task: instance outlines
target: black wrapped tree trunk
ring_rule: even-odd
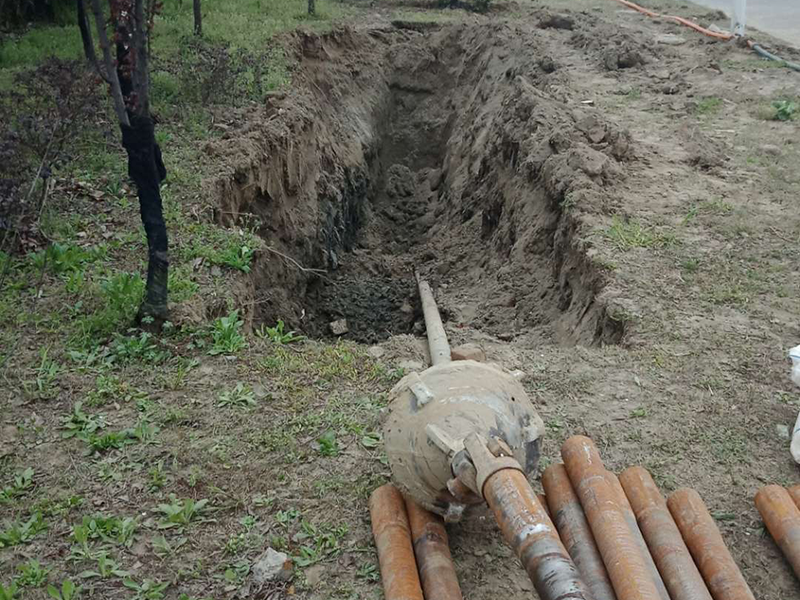
[[[146,287],[146,296],[137,316],[137,321],[141,323],[143,318],[150,317],[158,327],[168,318],[167,294],[168,278],[168,238],[163,213],[160,185],[166,176],[166,172],[159,147],[155,140],[153,119],[149,116],[130,114],[130,126],[121,124],[123,145],[128,155],[128,172],[130,177],[137,186],[141,217],[147,237],[148,249],[148,267]]]

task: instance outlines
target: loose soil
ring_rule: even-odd
[[[378,430],[383,399],[400,366],[426,362],[413,271],[418,270],[433,284],[452,344],[478,342],[491,360],[526,373],[525,386],[547,426],[543,466],[558,459],[559,444],[573,433],[594,438],[610,470],[644,464],[666,494],[684,485],[698,490],[715,516],[734,556],[759,600],[796,598],[800,587],[761,525],[752,496],[765,483],[796,484],[799,478],[782,427],[794,423],[800,400],[788,379],[787,349],[800,342],[795,300],[800,294],[796,255],[800,222],[793,203],[800,191],[798,123],[767,120],[772,100],[800,97],[798,75],[758,61],[744,49],[621,9],[612,2],[501,3],[489,17],[435,12],[430,27],[393,23],[387,10],[371,9],[362,21],[343,25],[322,36],[296,32],[282,41],[294,64],[292,90],[238,116],[226,135],[205,145],[209,174],[203,188],[220,225],[254,223],[263,241],[251,273],[236,280],[233,294],[250,329],[279,320],[317,340],[287,349],[257,339],[236,360],[204,356],[183,387],[155,392],[161,403],[190,408],[164,431],[160,453],[146,455],[124,495],[103,497],[98,510],[142,512],[142,553],[126,558],[142,576],[171,578],[191,595],[233,595],[236,590],[209,566],[233,561],[221,546],[243,514],[258,514],[265,546],[276,536],[295,555],[310,533],[280,519],[295,507],[317,528],[346,525],[338,551],[299,571],[294,587],[262,591],[265,597],[379,598],[366,497],[389,473],[369,434]],[[465,598],[532,597],[532,585],[505,546],[488,513],[477,509],[449,533]],[[147,471],[156,459],[167,461],[181,496],[213,497],[220,513],[215,523],[200,524],[185,553],[162,561],[150,551],[156,500],[146,486]],[[49,483],[85,493],[100,486],[90,474],[68,471],[81,451],[27,431],[28,452],[15,454],[8,470],[36,461]],[[263,405],[244,416],[216,408],[219,383],[249,380]],[[6,423],[26,422],[38,414],[55,428],[78,395],[65,390],[59,414],[29,403],[14,404]],[[718,15],[661,2],[658,9],[723,24]],[[340,451],[331,457],[318,439],[327,429],[336,431]],[[333,341],[329,322],[344,318],[350,326],[344,341]],[[250,565],[262,548],[251,548],[235,557]],[[798,60],[798,51],[774,43],[777,53]],[[116,597],[120,589],[99,586],[96,597]],[[69,546],[63,540],[47,556],[64,556]],[[193,469],[202,469],[201,483],[190,484]],[[8,569],[26,555],[3,558]]]

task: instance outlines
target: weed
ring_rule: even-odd
[[[170,355],[169,351],[160,347],[155,337],[146,331],[135,335],[136,330],[129,330],[130,335],[126,336],[119,334],[115,334],[107,360],[108,363],[124,364],[128,362],[140,362],[148,364],[160,364],[169,359]]]
[[[88,540],[92,540],[99,539],[103,541],[118,544],[129,548],[133,543],[136,530],[138,525],[136,520],[130,517],[121,518],[99,514],[92,516],[84,516],[82,520],[82,525],[73,528],[73,538],[84,537]],[[82,533],[76,535],[76,531],[82,528]]]
[[[361,442],[362,446],[366,448],[371,450],[377,448],[380,444],[382,440],[381,434],[377,432],[370,432],[362,437]]]
[[[339,455],[339,448],[335,434],[332,430],[328,430],[317,440],[319,447],[319,453],[323,456],[331,457]]]
[[[648,416],[648,411],[646,407],[641,407],[631,411],[630,416],[632,418],[644,418]]]
[[[701,262],[698,258],[690,257],[681,262],[681,268],[689,273],[695,273],[699,270]]]
[[[163,488],[167,482],[167,476],[164,471],[163,466],[163,460],[157,463],[149,472],[150,480],[148,486],[148,491],[154,492]]]
[[[81,439],[89,435],[93,434],[98,430],[104,428],[106,424],[103,415],[94,416],[88,415],[82,411],[83,402],[75,402],[72,413],[64,419],[62,438],[67,439],[74,437]]]
[[[291,509],[284,510],[280,510],[275,514],[275,518],[279,525],[286,527],[292,522],[298,519],[302,515],[298,509]]]
[[[36,559],[31,559],[26,563],[18,566],[18,570],[21,574],[15,580],[18,585],[22,587],[41,587],[47,582],[49,570],[41,565]]]
[[[0,492],[0,504],[8,503],[30,491],[33,485],[33,479],[35,472],[33,468],[29,467],[14,477],[12,484],[3,488]]]
[[[611,225],[606,232],[606,237],[616,245],[618,249],[623,251],[638,247],[643,248],[652,247],[658,245],[663,245],[666,241],[663,236],[653,232],[651,228],[643,225],[637,221],[629,220],[623,220],[618,217],[614,217]]]
[[[256,402],[254,394],[251,388],[239,381],[233,389],[224,391],[219,397],[218,406],[231,408],[234,407],[246,407],[255,406]]]
[[[244,322],[239,317],[238,310],[233,310],[228,316],[222,317],[215,320],[212,326],[211,334],[212,342],[212,348],[207,352],[211,355],[226,354],[234,354],[243,349],[246,345],[246,341],[241,331]]]
[[[0,600],[13,600],[18,597],[19,588],[16,583],[12,580],[7,587],[4,584],[0,583]]]
[[[40,359],[39,365],[34,369],[35,377],[34,379],[23,382],[23,389],[26,395],[30,398],[40,400],[47,400],[52,399],[58,394],[58,389],[55,383],[63,371],[63,366],[48,357],[49,348],[42,348],[39,353]]]
[[[107,579],[113,577],[117,577],[121,578],[129,576],[129,572],[122,570],[116,561],[108,557],[106,553],[101,551],[97,557],[97,570],[86,570],[80,573],[77,577],[86,578],[96,578]]]
[[[158,505],[157,510],[164,515],[158,526],[159,529],[178,528],[182,528],[198,518],[202,513],[207,511],[208,499],[204,499],[196,501],[192,499],[178,500],[175,495],[170,495],[170,504],[162,504]]]
[[[774,109],[774,113],[772,117],[773,120],[786,121],[793,120],[800,109],[800,107],[796,102],[787,100],[781,100],[779,101],[773,101],[772,106]]]
[[[138,421],[136,426],[131,431],[131,435],[142,444],[148,444],[155,443],[155,439],[160,431],[160,427],[155,424],[150,422],[144,417]]]
[[[28,543],[38,534],[46,530],[48,526],[43,517],[41,512],[36,512],[24,523],[18,521],[10,524],[6,530],[0,532],[0,548],[6,548]]]
[[[68,579],[63,581],[60,589],[52,585],[48,585],[47,588],[48,595],[55,600],[71,600],[76,597],[80,592],[80,588],[78,588],[73,584],[71,580]]]
[[[371,582],[376,582],[379,580],[380,576],[379,570],[375,564],[371,562],[365,562],[360,565],[355,575],[359,578]]]
[[[714,96],[704,98],[698,101],[694,111],[700,115],[709,115],[714,114],[719,111],[723,104],[723,101],[718,97],[712,97]]]
[[[293,331],[285,332],[285,325],[282,319],[278,321],[275,327],[268,327],[263,323],[255,332],[257,337],[268,339],[274,343],[279,345],[288,344],[301,341],[305,339],[305,337],[297,334]]]
[[[339,553],[341,540],[346,535],[348,530],[346,526],[330,527],[317,527],[304,520],[301,524],[301,530],[293,539],[304,544],[300,546],[299,553],[293,557],[296,565],[302,568],[314,564]]]
[[[160,600],[164,598],[164,590],[169,586],[169,582],[163,583],[147,579],[140,584],[129,578],[123,580],[123,585],[129,589],[133,590],[135,593],[132,600]]]
[[[173,538],[172,541],[168,541],[164,536],[153,538],[152,544],[154,553],[160,558],[166,558],[173,555],[177,550],[187,542],[187,538],[181,537]]]

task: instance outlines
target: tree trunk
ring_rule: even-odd
[[[77,0],[77,18],[83,46],[85,57],[89,66],[95,67],[98,65],[87,14],[83,0]]]
[[[194,34],[197,36],[202,36],[202,23],[201,4],[201,0],[193,0],[194,20]]]
[[[121,85],[117,71],[113,66],[113,59],[111,53],[110,44],[106,30],[106,21],[100,6],[100,0],[91,0],[98,36],[103,54],[106,71],[105,75],[98,67],[100,74],[106,78],[110,85],[115,111],[121,124],[129,125],[129,119],[125,107],[125,103],[121,89]]]
[[[308,0],[308,14],[311,15],[315,15],[315,0]]]

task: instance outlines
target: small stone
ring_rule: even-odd
[[[775,145],[771,144],[764,144],[758,147],[763,153],[771,155],[776,156],[780,155],[781,151],[779,147]]]
[[[789,426],[784,424],[776,424],[776,429],[778,436],[782,439],[790,439],[790,433]]]
[[[321,565],[315,565],[305,570],[305,574],[306,580],[309,586],[315,587],[319,584],[322,579],[325,572],[325,567]]]
[[[678,35],[672,34],[661,34],[655,36],[655,41],[661,44],[673,46],[678,46],[686,43],[686,39]]]
[[[511,370],[510,374],[513,378],[519,381],[523,381],[526,377],[526,373],[521,370],[517,369],[512,371]]]
[[[428,180],[430,190],[434,191],[438,190],[441,184],[442,180],[442,169],[435,169],[430,172]]]
[[[407,371],[419,371],[423,370],[424,366],[420,362],[413,360],[405,360],[398,363],[398,367],[405,369]]]
[[[270,581],[288,581],[292,576],[293,567],[291,560],[286,553],[278,552],[269,547],[256,561],[253,565],[251,570],[253,583],[260,586]]]
[[[329,324],[330,329],[332,334],[338,336],[343,335],[349,331],[348,325],[346,319],[339,319],[341,320],[334,321]]]
[[[210,272],[213,277],[218,277],[222,275],[222,272],[219,266],[215,265],[211,268]]]
[[[476,344],[468,343],[456,347],[451,350],[451,358],[453,361],[466,360],[471,360],[479,362],[484,362],[486,359],[486,355],[483,349]]]
[[[385,355],[385,349],[379,346],[371,346],[368,350],[368,354],[375,359],[379,359]]]
[[[502,341],[510,341],[514,339],[515,335],[513,332],[504,332],[497,335],[498,339]]]

